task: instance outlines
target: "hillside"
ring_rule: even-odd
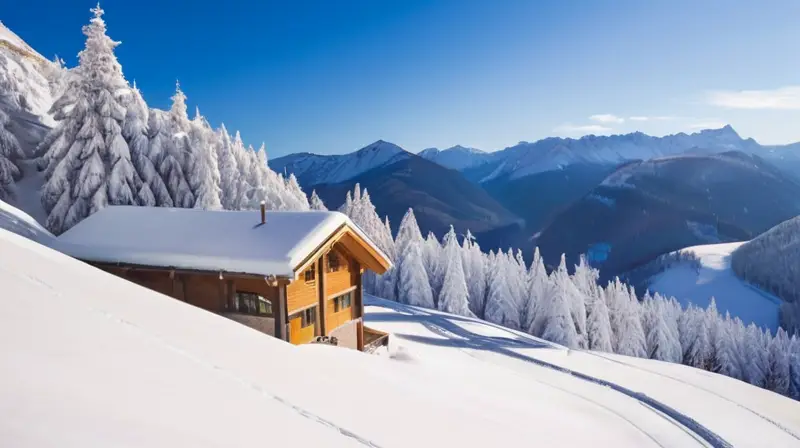
[[[800,213],[800,184],[760,158],[737,152],[715,155],[678,156],[631,163],[621,167],[588,194],[556,216],[542,232],[536,241],[549,264],[553,263],[563,251],[575,261],[580,253],[587,253],[606,278],[625,272],[662,254],[686,247],[704,244],[748,240],[776,224]]]
[[[648,280],[646,285],[652,293],[657,292],[665,296],[675,296],[685,307],[690,303],[705,309],[713,296],[720,313],[730,312],[731,316],[740,318],[747,324],[754,323],[762,328],[769,329],[774,335],[779,325],[779,308],[782,302],[779,298],[765,292],[737,277],[730,265],[732,256],[743,243],[742,242],[706,245],[690,247],[677,251],[681,254],[690,256],[693,261],[683,261],[671,265]]]
[[[683,446],[704,438],[710,446],[788,446],[798,442],[800,403],[731,379],[684,367],[655,362],[565,350],[485,323],[373,300],[367,311],[370,325],[396,331],[389,356],[371,356],[330,346],[291,346],[226,319],[128,283],[16,235],[0,232],[0,280],[6,293],[0,301],[0,343],[4,354],[0,369],[5,407],[0,413],[0,439],[14,446],[261,446],[265,443],[294,443],[300,433],[304,444],[319,446],[488,446],[498,443],[509,445],[535,438],[554,445],[649,446]]]
[[[344,201],[347,193],[358,183],[369,191],[373,203],[382,216],[388,216],[394,230],[409,207],[413,207],[421,230],[425,233],[432,231],[441,237],[452,223],[460,233],[469,229],[474,232],[481,232],[515,223],[519,219],[497,202],[479,186],[468,181],[457,171],[447,169],[413,154],[388,165],[368,171],[345,182],[331,184],[303,185],[306,191],[316,190],[329,208],[338,208]]]

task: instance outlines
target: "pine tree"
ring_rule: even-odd
[[[189,208],[194,207],[195,199],[187,180],[186,172],[184,171],[186,154],[190,153],[189,132],[189,119],[186,111],[185,96],[176,82],[176,91],[172,98],[173,103],[170,111],[163,113],[159,111],[151,111],[149,124],[150,132],[150,154],[151,160],[158,160],[158,170],[170,194],[174,207]]]
[[[94,16],[83,31],[87,38],[85,48],[79,54],[79,65],[76,69],[75,82],[71,82],[64,95],[71,107],[61,107],[61,136],[54,140],[46,139],[52,146],[40,150],[46,151],[45,159],[49,161],[47,181],[43,187],[42,202],[48,215],[46,226],[54,233],[59,234],[109,204],[134,204],[136,187],[134,183],[134,171],[128,146],[122,135],[122,124],[127,114],[122,99],[131,93],[113,50],[119,43],[112,40],[106,35],[106,26],[102,18],[103,12],[99,6],[91,10]]]
[[[467,287],[460,255],[460,248],[455,233],[454,229],[451,225],[450,230],[444,239],[446,242],[443,251],[443,258],[441,264],[446,266],[443,277],[444,279],[437,306],[439,310],[453,314],[464,316],[474,316],[469,307]]]
[[[24,155],[16,138],[6,127],[10,120],[4,111],[0,110],[0,200],[7,201],[15,197],[14,183],[21,178],[21,168],[17,165]]]
[[[799,340],[796,334],[791,339],[789,347],[790,382],[789,385],[789,396],[796,400],[800,400],[800,338]]]
[[[462,261],[467,279],[470,308],[475,315],[481,318],[484,317],[485,302],[487,285],[487,278],[485,258],[477,242],[469,229],[462,244]]]
[[[529,333],[535,334],[532,327],[538,312],[538,306],[544,299],[544,297],[548,290],[548,275],[545,268],[544,263],[538,248],[536,246],[533,258],[527,277],[528,282],[527,287],[527,309],[525,313],[523,321],[521,323],[523,329]]]
[[[442,247],[435,235],[431,232],[429,232],[424,245],[423,254],[425,269],[435,298],[437,297],[441,288],[442,280],[438,275],[440,271],[439,267],[439,263],[442,257],[441,256]]]
[[[233,152],[233,146],[231,138],[224,124],[222,124],[218,133],[217,137],[219,141],[216,146],[217,152],[218,168],[220,172],[221,201],[224,208],[231,210],[236,209],[236,200],[239,196],[238,190],[240,182],[239,179],[241,175],[235,158]]]
[[[312,190],[312,193],[310,201],[310,208],[313,210],[325,211],[327,208],[317,194],[315,190]]]
[[[571,296],[577,292],[569,277],[566,268],[565,257],[562,253],[561,262],[557,270],[551,274],[550,291],[542,307],[541,313],[544,319],[544,323],[541,337],[549,341],[571,348],[577,348],[581,346],[580,336],[575,327],[575,321],[572,315],[571,305],[574,300]]]
[[[613,352],[611,323],[610,322],[609,313],[603,291],[598,288],[597,293],[589,297],[587,305],[587,326],[588,348],[591,350],[609,352]]]
[[[769,341],[767,357],[768,361],[768,368],[765,380],[765,388],[782,395],[789,395],[791,380],[790,340],[787,334],[782,328],[778,328],[775,337]]]
[[[131,155],[131,159],[141,183],[136,193],[138,204],[144,206],[160,206],[171,207],[173,203],[166,186],[156,168],[150,156],[147,124],[149,119],[149,110],[134,82],[132,90],[132,95],[126,106],[126,114],[122,131],[122,135],[128,143]]]
[[[665,361],[671,361],[674,350],[671,344],[672,342],[669,334],[669,330],[665,321],[662,309],[658,303],[647,295],[642,304],[643,312],[647,324],[645,326],[646,330],[647,358]]]
[[[751,323],[747,328],[745,335],[745,350],[747,362],[745,377],[750,384],[760,387],[764,387],[766,383],[766,379],[768,372],[769,364],[766,341],[771,338],[763,333],[761,329]]]
[[[507,271],[504,267],[502,252],[495,255],[491,250],[487,262],[488,276],[488,285],[486,302],[485,307],[484,319],[493,323],[514,329],[520,329],[519,312],[518,308],[513,301],[509,288],[507,278]]]
[[[616,278],[607,289],[607,298],[609,302],[609,312],[613,335],[614,353],[637,357],[643,357],[647,356],[646,339],[642,328],[638,301],[634,292]]]
[[[195,118],[190,123],[190,131],[189,138],[191,149],[187,163],[189,170],[188,182],[195,199],[194,208],[209,210],[218,210],[222,208],[221,198],[220,175],[217,162],[214,133],[210,126],[197,109]]]
[[[397,290],[397,301],[411,305],[429,308],[434,308],[433,294],[425,270],[422,251],[423,240],[412,209],[409,209],[401,222],[395,242],[397,255],[396,259],[398,275]]]

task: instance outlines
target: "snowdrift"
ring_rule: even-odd
[[[305,446],[482,446],[515,445],[535,440],[545,446],[684,446],[697,443],[697,438],[717,436],[712,446],[788,446],[800,444],[800,403],[730,379],[684,367],[567,350],[489,324],[372,299],[369,314],[370,325],[394,332],[392,348],[381,357],[318,344],[294,347],[216,315],[131,284],[5,230],[0,230],[0,438],[7,446],[264,446],[290,443]],[[675,409],[675,415],[665,415],[627,394],[568,372],[532,363],[531,358],[623,384]]]

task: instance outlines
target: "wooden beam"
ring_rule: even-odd
[[[284,284],[279,284],[278,287],[279,296],[274,310],[275,318],[275,337],[286,341],[290,340],[286,330],[287,318],[288,318],[286,308],[287,310],[286,285]]]
[[[316,261],[315,270],[316,268],[317,286],[317,290],[319,306],[317,333],[318,336],[324,336],[328,334],[326,318],[327,316],[327,312],[325,292],[325,280],[326,270],[324,264],[325,253]]]

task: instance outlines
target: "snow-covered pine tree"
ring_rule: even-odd
[[[236,131],[231,146],[232,153],[236,161],[238,172],[236,190],[236,195],[233,199],[231,209],[236,210],[246,209],[250,206],[250,202],[253,186],[249,183],[247,174],[250,172],[252,162],[250,158],[239,131]]]
[[[538,246],[534,251],[534,255],[527,277],[527,297],[526,301],[527,307],[524,318],[521,322],[522,328],[527,332],[531,334],[536,334],[532,328],[535,319],[538,312],[538,306],[544,299],[545,294],[548,292],[548,276]]]
[[[746,380],[751,384],[760,387],[764,387],[769,369],[768,348],[768,340],[772,338],[766,334],[758,327],[752,323],[746,329],[744,346],[746,355],[747,363],[745,374]]]
[[[775,337],[769,341],[767,359],[768,357],[768,369],[765,381],[765,388],[782,395],[789,395],[791,379],[790,354],[790,340],[787,333],[781,328],[778,328]]]
[[[309,202],[311,210],[316,210],[323,211],[328,210],[324,203],[317,194],[316,190],[312,190],[312,194]]]
[[[437,297],[440,290],[441,289],[442,279],[438,277],[438,273],[440,272],[439,263],[442,258],[441,255],[442,247],[437,238],[433,232],[429,232],[426,238],[423,250],[423,256],[426,272],[435,298]]]
[[[575,299],[571,296],[578,293],[567,272],[565,256],[562,254],[560,265],[550,276],[550,292],[542,305],[540,313],[544,321],[541,337],[549,341],[571,348],[579,348],[581,344],[581,337],[576,330],[574,317],[572,316],[571,305]]]
[[[646,339],[642,328],[638,301],[634,292],[616,278],[607,289],[607,297],[613,334],[614,352],[620,354],[638,357],[646,357]]]
[[[444,279],[437,306],[440,311],[463,316],[474,316],[469,307],[467,286],[460,254],[460,247],[453,226],[451,226],[449,231],[444,239],[446,243],[443,250],[443,258],[441,264],[446,266],[444,273]]]
[[[188,182],[184,167],[185,154],[189,152],[190,146],[188,137],[189,127],[189,119],[186,111],[185,96],[176,82],[176,92],[171,98],[173,102],[170,111],[164,112],[157,110],[151,110],[149,123],[150,157],[157,165],[158,171],[167,187],[174,206],[182,208],[190,208],[194,206],[195,199]]]
[[[739,363],[736,356],[735,325],[731,319],[730,314],[726,312],[725,318],[718,327],[718,333],[714,340],[715,361],[712,367],[713,372],[722,374],[737,379],[742,379],[742,374]]]
[[[137,201],[140,206],[158,206],[171,207],[173,203],[166,186],[150,156],[147,124],[149,120],[149,110],[134,81],[131,98],[126,105],[126,115],[122,130],[122,134],[129,146],[132,162],[141,182],[137,193]]]
[[[789,396],[796,400],[800,400],[800,340],[797,335],[793,335],[790,342],[789,349],[790,373]]]
[[[126,112],[123,101],[131,92],[114,53],[115,47],[120,44],[107,37],[102,8],[92,8],[94,16],[83,30],[87,38],[85,48],[79,54],[79,65],[76,69],[75,81],[70,83],[64,95],[69,100],[59,101],[62,135],[54,140],[46,139],[52,146],[40,149],[46,153],[44,158],[55,164],[52,170],[48,169],[48,177],[42,191],[42,202],[48,215],[46,226],[54,233],[59,234],[109,204],[135,204],[134,170],[128,146],[121,134]]]
[[[220,174],[221,202],[224,209],[235,210],[237,205],[236,200],[239,196],[238,190],[240,183],[240,179],[241,174],[235,157],[233,153],[233,144],[230,136],[224,124],[222,124],[217,134],[218,143],[216,144],[218,167]]]
[[[475,315],[481,318],[484,317],[485,300],[487,284],[487,280],[485,256],[481,251],[480,247],[471,232],[468,229],[462,245],[462,262],[464,267],[469,295],[469,300],[470,308]]]
[[[596,293],[588,298],[587,307],[587,328],[588,348],[591,350],[609,352],[613,352],[611,322],[610,324],[609,313],[603,290],[598,288]]]
[[[220,175],[217,163],[216,139],[213,130],[197,108],[195,117],[190,123],[189,139],[191,148],[191,152],[187,155],[188,175],[188,182],[195,199],[194,208],[209,210],[218,210],[222,208],[221,200]]]
[[[665,361],[670,361],[675,352],[669,332],[660,303],[651,298],[648,293],[642,303],[643,323],[646,322],[644,326],[646,329],[647,358]]]
[[[397,273],[396,296],[399,302],[433,309],[434,305],[433,296],[424,266],[423,255],[422,251],[424,242],[413,212],[410,207],[402,220],[395,240]]]
[[[24,155],[16,138],[6,127],[9,122],[9,118],[3,110],[0,110],[0,200],[6,201],[15,197],[15,182],[21,178],[21,170],[18,164]]]

